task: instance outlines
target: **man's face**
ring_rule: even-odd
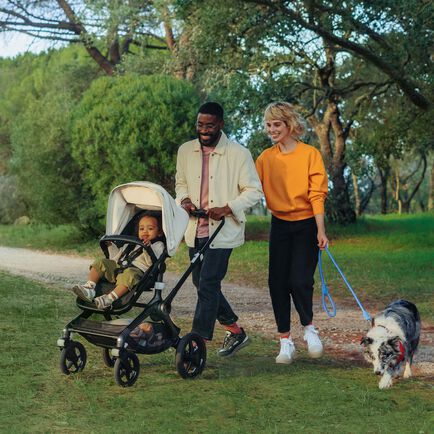
[[[197,118],[196,127],[197,134],[199,141],[202,146],[216,146],[220,137],[224,122],[215,115],[199,113]]]

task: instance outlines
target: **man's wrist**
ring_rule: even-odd
[[[188,204],[188,203],[192,203],[190,198],[185,198],[181,201],[181,205]]]

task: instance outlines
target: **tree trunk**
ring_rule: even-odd
[[[381,198],[381,214],[387,214],[388,210],[388,187],[387,185],[390,172],[390,168],[382,168],[378,167],[381,183],[381,190],[380,194]]]
[[[319,139],[321,150],[326,168],[333,186],[329,193],[326,203],[326,212],[327,216],[331,221],[343,224],[347,224],[355,222],[356,216],[350,200],[347,183],[344,174],[344,170],[346,166],[345,159],[345,137],[342,126],[339,119],[340,114],[338,110],[337,105],[334,101],[329,101],[325,113],[321,122],[315,116],[311,116],[307,119],[313,127]],[[331,130],[333,130],[334,140],[334,145],[333,150],[331,144]]]
[[[355,205],[355,209],[358,217],[359,216],[361,215],[361,204],[360,193],[358,185],[358,180],[357,176],[353,173],[352,174],[352,179],[354,194]]]
[[[430,185],[428,203],[428,209],[429,211],[433,210],[434,202],[434,158],[432,158],[431,170]]]

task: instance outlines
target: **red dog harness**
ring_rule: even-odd
[[[404,346],[400,340],[399,341],[399,349],[400,353],[398,358],[397,360],[397,364],[401,363],[404,360],[405,356],[405,350]]]

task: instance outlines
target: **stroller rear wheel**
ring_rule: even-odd
[[[85,347],[79,342],[74,341],[70,341],[61,351],[60,364],[60,369],[63,374],[68,375],[71,373],[75,373],[79,372],[83,370],[85,366],[87,358]]]
[[[138,357],[133,353],[128,353],[116,359],[114,366],[114,370],[115,380],[117,384],[123,387],[128,387],[133,385],[136,381],[139,375],[140,369],[140,365]]]
[[[110,368],[112,368],[115,364],[116,358],[112,356],[111,357],[110,349],[108,348],[102,348],[102,356],[105,367],[106,366]]]
[[[201,373],[205,367],[206,359],[206,346],[202,337],[195,333],[187,333],[180,341],[177,347],[176,356],[176,367],[180,376],[185,379],[194,378],[201,374]]]

